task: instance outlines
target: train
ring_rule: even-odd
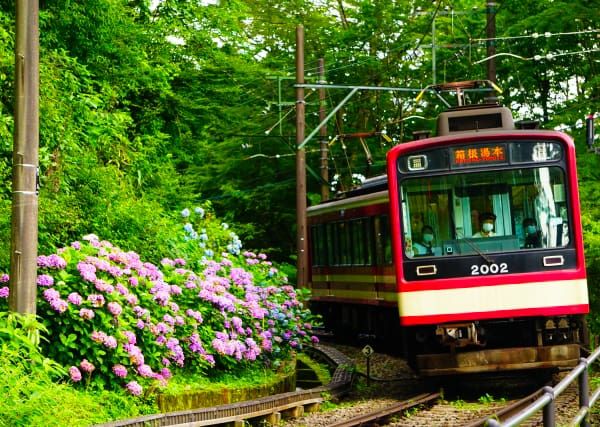
[[[387,174],[366,179],[360,186],[307,209],[310,306],[336,336],[370,340],[400,349],[411,366],[422,376],[429,377],[538,369],[555,369],[576,365],[588,341],[585,317],[589,309],[574,142],[566,133],[536,129],[528,123],[516,124],[509,109],[495,102],[452,107],[437,117],[437,135],[399,144],[387,151]]]

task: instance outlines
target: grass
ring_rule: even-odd
[[[322,364],[314,360],[304,353],[298,353],[297,356],[297,360],[302,362],[308,367],[314,371],[319,381],[323,384],[328,384],[331,380],[331,374],[326,364]]]
[[[135,400],[123,393],[111,392],[96,392],[76,390],[68,384],[58,383],[42,366],[31,365],[28,359],[15,359],[16,353],[4,350],[0,356],[0,392],[3,401],[0,407],[0,426],[6,427],[21,426],[84,426],[116,419],[131,417],[155,412],[156,408],[152,402]]]

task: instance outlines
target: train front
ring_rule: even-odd
[[[397,146],[388,153],[388,171],[391,219],[400,320],[405,332],[409,361],[425,376],[512,370],[551,368],[576,365],[580,356],[580,346],[586,340],[584,315],[589,311],[577,184],[574,145],[569,137],[559,132],[514,130],[463,133],[427,139]]]

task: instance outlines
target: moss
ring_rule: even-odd
[[[157,395],[157,404],[161,412],[179,411],[220,405],[244,401],[295,390],[296,386],[295,361],[287,363],[278,373],[266,370],[248,370],[241,374],[235,376],[224,374],[212,379],[201,376],[175,377],[167,389]]]

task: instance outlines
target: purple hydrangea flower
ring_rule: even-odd
[[[142,364],[137,367],[138,374],[142,376],[143,377],[152,377],[154,373],[153,372],[150,366],[146,364]]]
[[[94,318],[95,316],[95,314],[92,309],[91,311],[90,309],[82,308],[79,313],[79,316],[84,319],[86,320],[90,320]]]
[[[60,293],[54,289],[50,288],[48,289],[46,289],[43,293],[43,295],[46,301],[50,302],[52,301],[60,298]]]
[[[114,316],[117,317],[121,314],[122,310],[121,306],[116,302],[111,302],[107,304],[108,311]]]
[[[9,294],[9,287],[5,286],[5,287],[0,288],[0,298],[8,298]]]
[[[73,292],[68,295],[67,300],[70,303],[78,306],[82,304],[83,300],[83,298],[78,293],[74,292]]]
[[[77,367],[73,366],[72,365],[69,369],[69,373],[70,377],[73,382],[77,382],[81,381],[82,377],[82,375],[80,371]]]
[[[132,395],[136,396],[140,396],[142,393],[142,388],[139,383],[135,381],[131,381],[126,386],[126,388]]]
[[[127,375],[127,371],[126,367],[120,364],[118,364],[113,366],[112,370],[115,375],[121,378],[125,378]]]
[[[103,296],[99,294],[90,294],[87,299],[87,300],[91,302],[94,307],[101,307],[105,304],[105,300]]]
[[[89,373],[93,372],[95,370],[95,366],[90,362],[86,359],[83,359],[80,363],[80,367],[82,371]]]
[[[54,285],[54,278],[51,276],[44,274],[37,276],[37,285],[40,286],[45,287],[49,287]]]
[[[107,348],[111,348],[112,349],[116,348],[118,343],[117,342],[116,338],[112,336],[107,336],[103,342],[103,343]]]

